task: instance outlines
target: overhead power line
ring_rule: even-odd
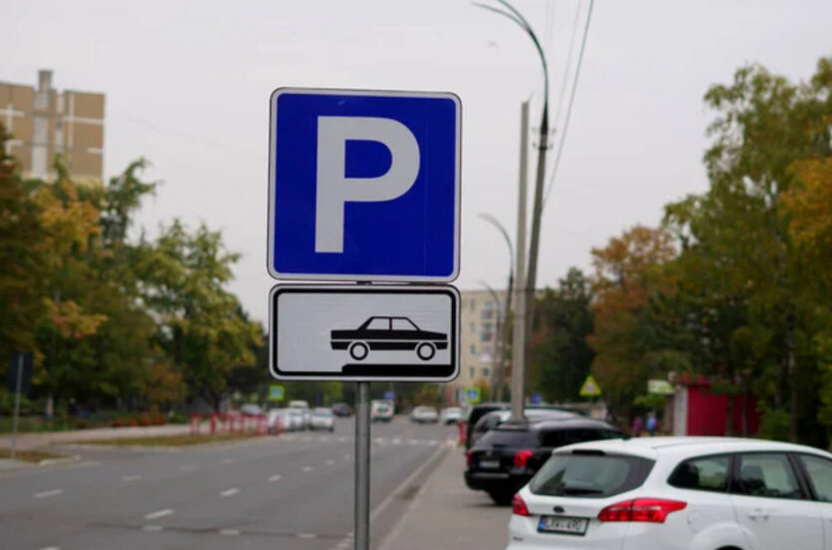
[[[594,0],[590,0],[580,49],[568,105],[561,135],[549,183],[544,194],[543,205],[544,208],[552,189],[558,170],[567,134],[577,87],[581,70],[594,4]]]

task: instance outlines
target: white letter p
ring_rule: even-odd
[[[380,202],[392,200],[405,194],[414,184],[419,171],[420,159],[419,146],[413,133],[402,123],[388,118],[320,116],[318,120],[316,205],[315,252],[343,253],[344,239],[344,210],[346,202]],[[359,140],[380,142],[388,148],[391,154],[391,164],[389,170],[381,176],[370,178],[349,178],[345,177],[346,163],[346,140]]]

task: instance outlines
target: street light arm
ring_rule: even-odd
[[[501,233],[505,240],[509,249],[510,257],[510,276],[512,276],[514,271],[514,247],[510,235],[503,225],[493,215],[486,213],[480,213],[478,216],[491,224]]]
[[[523,22],[524,20],[518,18],[514,14],[489,5],[478,2],[472,2],[472,4],[483,9],[502,15],[510,19],[517,24],[526,30],[527,30],[526,24]]]

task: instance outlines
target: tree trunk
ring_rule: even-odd
[[[749,433],[748,424],[748,405],[749,385],[747,376],[743,376],[742,389],[742,399],[741,422],[742,437],[748,437]]]
[[[732,392],[727,394],[728,399],[726,408],[725,419],[725,436],[732,436],[736,435],[735,427],[734,423],[735,401],[735,396]]]
[[[791,306],[787,315],[786,340],[786,361],[787,368],[788,386],[790,390],[789,402],[790,408],[790,441],[796,442],[798,433],[798,386],[796,372],[797,367],[796,362],[794,341],[795,315],[793,310],[793,306]]]

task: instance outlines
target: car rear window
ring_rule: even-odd
[[[609,439],[619,439],[625,436],[623,433],[616,430],[603,428],[571,428],[567,429],[557,429],[541,430],[540,435],[540,445],[549,448],[556,448],[576,443]]]
[[[508,429],[495,429],[488,432],[478,441],[477,446],[482,447],[507,447],[511,448],[520,447],[537,447],[537,442],[534,433],[528,430]]]
[[[651,460],[639,457],[620,455],[588,454],[589,453],[573,454],[554,454],[530,482],[529,488],[533,494],[548,496],[570,496],[586,498],[604,498],[632,490],[643,484],[654,464]]]

